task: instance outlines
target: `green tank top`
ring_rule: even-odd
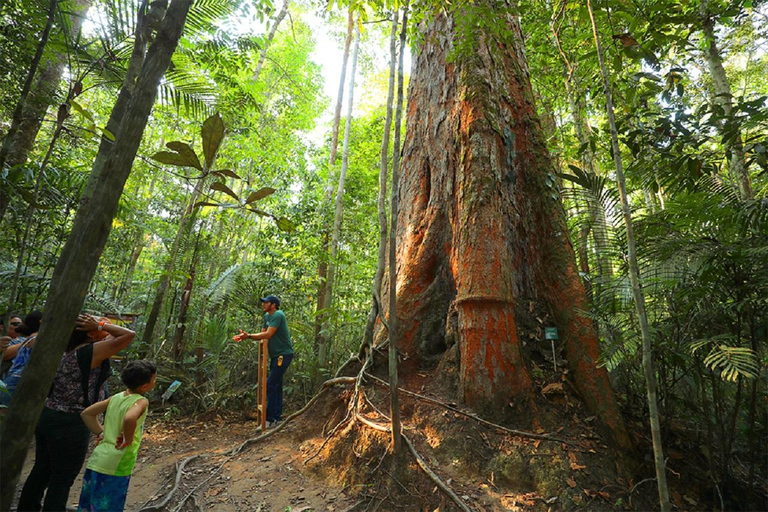
[[[135,403],[144,398],[141,394],[127,394],[127,392],[122,392],[112,396],[105,412],[103,439],[94,450],[89,460],[87,468],[102,474],[117,476],[131,476],[134,467],[143,432],[143,427],[146,416],[146,410],[138,420],[133,441],[129,446],[121,450],[115,448],[116,441],[121,431],[124,418],[126,413]]]

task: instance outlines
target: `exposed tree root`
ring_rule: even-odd
[[[196,499],[195,494],[200,488],[219,474],[225,464],[241,453],[249,446],[265,439],[279,432],[291,421],[311,408],[329,388],[335,385],[355,385],[353,397],[350,402],[345,418],[327,435],[325,441],[313,456],[306,460],[305,464],[317,456],[338,431],[350,421],[356,421],[369,428],[382,432],[391,432],[391,420],[373,405],[362,390],[362,385],[365,378],[370,378],[374,383],[387,389],[391,388],[386,381],[366,372],[372,361],[370,354],[356,377],[336,377],[325,382],[321,390],[301,409],[290,415],[278,426],[245,441],[236,448],[227,453],[227,457],[212,471],[210,476],[194,487],[177,505],[173,510],[179,512],[190,498]],[[543,434],[538,434],[511,429],[494,423],[440,401],[399,387],[398,391],[422,401],[437,405],[491,427],[517,436],[556,442],[579,447],[581,446],[575,443]],[[422,470],[461,510],[469,512],[471,510],[459,497],[428,465],[405,434],[401,433],[403,439]],[[196,455],[183,460],[177,467],[175,485],[160,503],[148,507],[145,505],[139,512],[151,512],[158,511],[165,507],[179,487],[184,467],[192,460],[201,456]],[[378,415],[387,420],[388,424],[381,424],[367,418],[359,413],[360,396]]]
[[[438,475],[434,473],[421,456],[420,456],[411,442],[403,433],[401,435],[404,441],[422,469],[435,483],[444,492],[453,500],[460,509],[466,512],[471,512],[471,510],[451,488],[440,479]]]
[[[471,510],[459,497],[428,465],[416,450],[411,441],[406,437],[404,433],[401,433],[402,438],[408,447],[411,453],[414,457],[421,468],[434,483],[453,500],[460,509],[466,512],[471,512]],[[368,419],[355,412],[355,419],[370,428],[384,432],[391,432],[391,426],[379,424]]]
[[[491,422],[471,413],[468,413],[450,405],[440,401],[399,387],[398,391],[423,401],[439,405],[451,411],[497,429],[522,437],[561,443],[583,449],[583,446],[573,442],[555,437],[545,434],[537,434],[513,429]],[[389,389],[389,384],[385,381],[371,374],[366,374],[366,377],[370,377],[374,382],[383,387]]]
[[[148,506],[144,505],[140,510],[140,512],[152,512],[161,510],[167,505],[173,495],[179,487],[185,466],[193,460],[200,457],[199,455],[193,455],[182,460],[181,462],[177,463],[177,468],[175,480],[175,484],[162,501],[154,505]]]

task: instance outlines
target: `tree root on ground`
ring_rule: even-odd
[[[401,437],[416,460],[419,466],[432,481],[464,512],[471,512],[471,510],[461,499],[428,465],[416,450],[413,444],[404,433],[401,433]],[[355,419],[364,425],[375,430],[385,432],[391,432],[391,426],[379,424],[362,416],[356,412]]]
[[[177,469],[175,479],[175,483],[172,489],[167,494],[163,500],[155,505],[147,506],[148,502],[144,504],[140,510],[140,512],[154,512],[163,509],[168,503],[173,495],[179,487],[185,466],[193,460],[200,457],[199,455],[193,455],[182,460],[181,462],[177,462]]]
[[[244,441],[236,448],[226,453],[227,457],[212,471],[210,476],[188,492],[173,511],[178,512],[191,497],[196,500],[195,493],[218,474],[224,466],[248,447],[277,433],[295,418],[309,410],[330,387],[340,384],[344,385],[355,384],[355,391],[345,418],[329,433],[321,446],[313,456],[306,460],[305,464],[317,456],[341,427],[351,421],[356,421],[363,425],[381,432],[391,432],[391,420],[374,407],[361,388],[364,379],[369,378],[382,387],[391,388],[387,382],[366,372],[372,360],[370,355],[356,377],[337,377],[324,382],[322,389],[301,409],[290,415],[276,427]],[[584,448],[575,443],[544,434],[538,434],[511,429],[489,421],[440,401],[399,387],[398,391],[422,401],[437,405],[491,427],[517,436],[562,443],[572,446]],[[427,464],[416,450],[413,444],[402,432],[402,438],[422,470],[461,510],[469,512],[469,508],[459,497]],[[177,465],[175,485],[160,503],[148,507],[144,505],[139,512],[155,512],[165,507],[179,487],[184,468],[188,462],[201,456],[196,455],[187,458]],[[358,405],[360,396],[380,415],[390,424],[381,424],[364,417],[358,410]],[[349,360],[357,359],[355,355]]]
[[[491,422],[471,413],[468,413],[441,401],[398,387],[398,391],[423,401],[439,405],[451,411],[469,418],[494,428],[522,437],[561,443],[583,449],[583,445],[566,440],[558,438],[545,434],[537,434],[513,429]],[[370,377],[373,381],[383,387],[389,389],[389,383],[377,377],[367,373],[365,377]]]

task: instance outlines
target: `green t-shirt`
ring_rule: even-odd
[[[277,310],[272,315],[265,313],[263,318],[262,329],[266,329],[271,326],[277,329],[268,342],[268,350],[270,359],[282,355],[286,355],[293,354],[293,347],[285,315],[282,310]]]
[[[131,476],[136,460],[143,433],[143,427],[147,412],[147,409],[138,420],[132,444],[121,450],[116,450],[115,445],[118,437],[122,430],[123,420],[128,409],[144,397],[139,394],[123,392],[115,394],[111,397],[105,413],[103,439],[94,450],[88,463],[87,468],[102,474],[116,476]]]

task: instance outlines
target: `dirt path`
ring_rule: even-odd
[[[225,453],[256,435],[256,422],[216,418],[210,421],[183,420],[165,423],[161,418],[151,418],[146,421],[145,432],[136,467],[131,481],[126,507],[126,511],[137,511],[149,502],[156,503],[167,495],[172,487],[176,473],[176,463],[193,455],[201,456],[188,463],[183,473],[182,482],[166,509],[172,511],[189,492],[200,485],[195,494],[181,510],[252,511],[334,511],[348,508],[356,501],[344,491],[332,488],[309,472],[303,465],[305,455],[300,452],[292,435],[295,425],[287,425],[276,435],[250,446],[236,457],[220,466],[227,459]],[[79,477],[70,492],[70,503],[76,503],[82,485]],[[25,480],[34,462],[34,448],[26,460],[21,482]]]

